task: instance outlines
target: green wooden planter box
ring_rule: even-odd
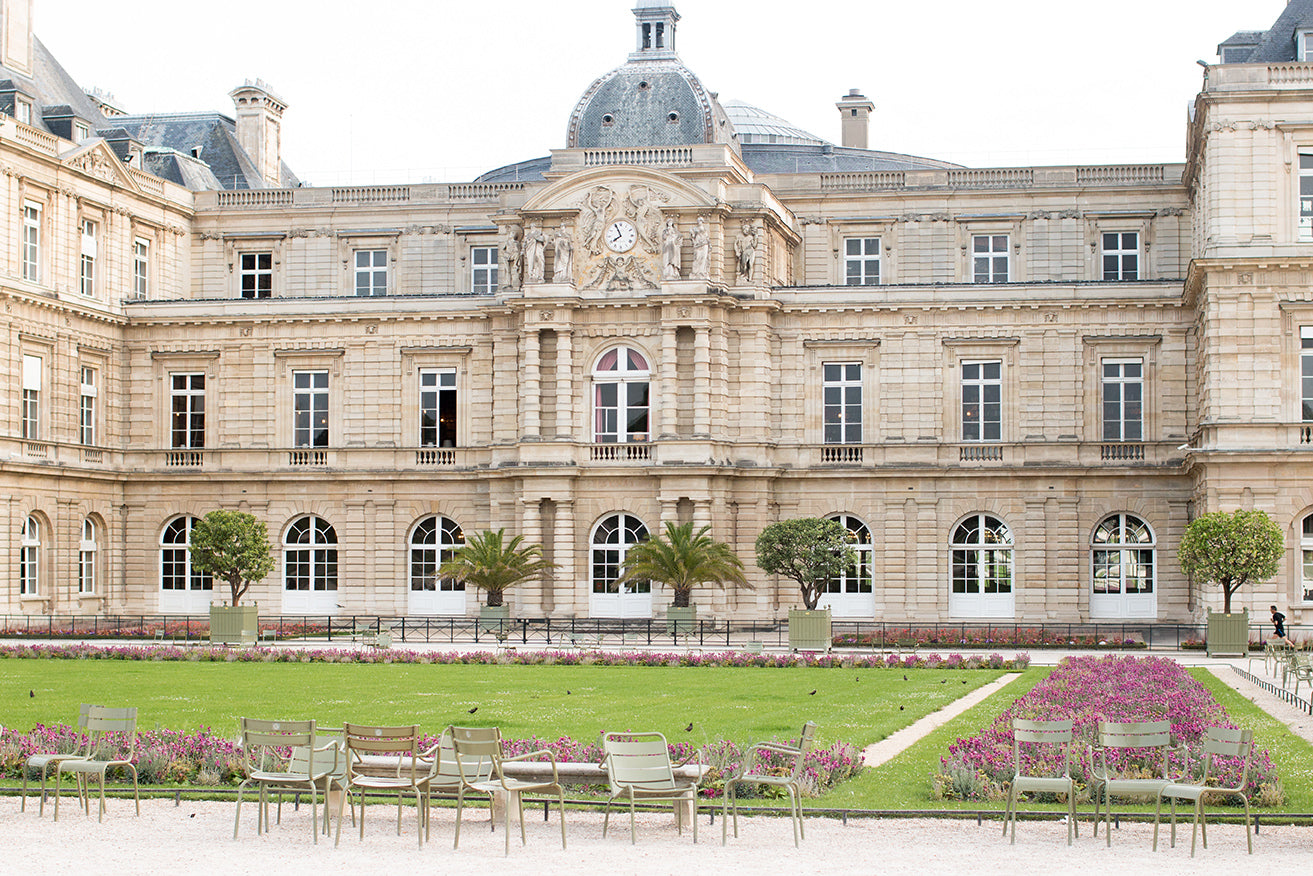
[[[245,642],[253,644],[258,640],[258,604],[231,606],[212,603],[210,607],[210,644],[241,644]]]
[[[831,614],[828,609],[818,610],[790,609],[788,621],[788,641],[791,650],[828,651],[832,647]]]
[[[1207,621],[1206,649],[1209,657],[1228,656],[1242,657],[1248,655],[1249,627],[1248,609],[1239,612],[1225,613],[1209,611]]]
[[[504,604],[500,606],[491,607],[486,605],[481,605],[478,625],[479,633],[492,635],[500,641],[506,639],[510,632],[510,620],[509,616],[510,606]]]
[[[670,606],[667,610],[667,634],[674,636],[687,636],[693,633],[696,625],[697,613],[697,605],[691,604],[685,607]]]

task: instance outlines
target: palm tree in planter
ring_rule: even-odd
[[[438,574],[461,582],[486,593],[486,604],[480,609],[481,620],[496,621],[494,631],[503,637],[507,631],[505,623],[509,616],[509,607],[504,604],[504,595],[507,590],[555,566],[542,557],[542,547],[536,544],[523,545],[524,537],[518,534],[507,541],[504,528],[471,535],[449,560],[440,566]]]
[[[626,552],[625,573],[618,582],[653,581],[666,585],[672,592],[673,600],[668,613],[668,628],[673,634],[689,633],[696,616],[696,606],[690,604],[691,591],[698,585],[722,586],[731,583],[747,586],[743,563],[726,543],[715,541],[709,534],[711,525],[704,525],[694,533],[692,521],[678,525],[666,521],[664,535],[659,534],[632,547]]]

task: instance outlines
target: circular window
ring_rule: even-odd
[[[641,90],[647,90],[651,87],[647,81],[640,81],[637,87]]]
[[[602,116],[602,121],[603,125],[612,125],[614,122],[614,115],[609,113]]]
[[[679,118],[679,114],[673,111],[668,114],[668,121],[672,123],[677,122]]]

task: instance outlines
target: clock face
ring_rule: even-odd
[[[629,221],[619,220],[610,224],[605,231],[604,237],[606,245],[614,252],[621,253],[629,251],[636,242],[637,235],[636,228]]]

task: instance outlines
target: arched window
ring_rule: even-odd
[[[79,549],[79,582],[78,591],[82,594],[94,594],[97,590],[98,533],[95,521],[91,518],[86,518],[83,523]]]
[[[648,537],[648,530],[638,518],[628,514],[615,514],[604,519],[595,528],[591,544],[592,592],[596,594],[618,594],[622,590],[617,580],[623,575],[623,568],[628,550]],[[629,583],[624,589],[626,593],[650,593],[650,582],[642,581]]]
[[[161,589],[165,591],[211,591],[213,586],[211,575],[193,568],[188,548],[191,531],[198,518],[179,517],[170,522],[165,528],[161,537]]]
[[[1014,612],[1013,587],[1013,535],[1008,526],[996,517],[977,512],[962,520],[954,529],[950,545],[952,590],[950,594],[950,615],[958,617],[1011,617]]]
[[[650,439],[649,411],[650,368],[646,359],[636,350],[626,347],[616,347],[603,354],[593,371],[594,443],[621,443],[646,442]]]
[[[850,567],[840,576],[829,579],[823,592],[835,594],[844,593],[872,593],[872,565],[873,547],[870,529],[857,517],[844,514],[835,514],[827,519],[840,523],[852,534],[854,540],[851,545],[857,556],[857,563]]]
[[[465,537],[459,525],[454,521],[443,516],[430,516],[420,520],[413,530],[410,541],[410,589],[415,592],[438,591],[464,591],[464,583],[447,578],[438,579],[437,569],[452,558],[456,550],[465,544]]]
[[[317,516],[304,516],[294,521],[288,529],[284,539],[284,558],[285,590],[290,591],[319,592],[337,591],[338,587],[338,566],[337,537],[333,527]]]
[[[1128,514],[1116,514],[1107,518],[1096,527],[1092,540],[1093,590],[1094,594],[1147,594],[1154,592],[1155,574],[1155,541],[1153,533],[1143,520]]]
[[[1302,601],[1307,602],[1313,602],[1313,514],[1309,514],[1302,520],[1301,551],[1301,561]]]
[[[25,596],[39,596],[39,574],[41,539],[41,529],[40,522],[34,514],[25,518],[21,531],[21,540],[19,556],[19,594]]]

